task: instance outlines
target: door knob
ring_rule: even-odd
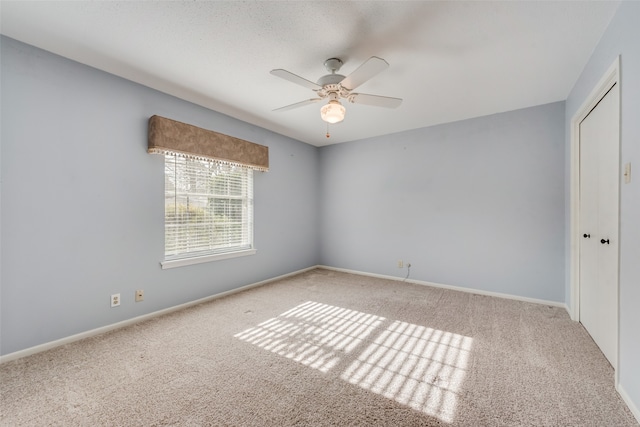
[[[601,243],[603,244],[607,243],[605,244],[609,244],[609,239],[605,240],[606,239],[601,239]]]
[[[583,237],[586,238],[590,238],[590,234],[584,234]]]

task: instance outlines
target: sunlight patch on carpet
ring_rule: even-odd
[[[384,321],[383,317],[325,304],[309,301],[298,306],[274,318],[268,320],[254,327],[235,335],[235,337],[270,351],[326,373],[340,361],[341,355],[348,353],[362,343],[364,339]]]
[[[468,361],[472,346],[472,338],[457,334],[399,321],[395,321],[379,335],[341,375],[342,379],[449,423],[453,421],[457,404],[457,396],[465,377]]]
[[[465,377],[473,340],[469,337],[410,323],[388,320],[383,317],[331,305],[308,301],[278,316],[235,335],[239,339],[323,372],[327,373],[342,360],[346,368],[340,375],[341,379],[407,406],[448,423],[453,422],[457,404],[458,395]],[[350,355],[356,348],[362,353]],[[371,334],[378,329],[377,336]]]

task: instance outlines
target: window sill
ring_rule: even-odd
[[[247,250],[211,255],[196,257],[172,260],[166,260],[160,262],[162,269],[167,269],[215,261],[245,256],[253,255],[257,252],[256,249],[249,249]]]

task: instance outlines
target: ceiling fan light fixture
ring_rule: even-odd
[[[327,104],[322,107],[320,111],[322,120],[328,123],[333,124],[341,122],[344,119],[346,110],[344,106],[340,102],[336,100],[330,100]]]

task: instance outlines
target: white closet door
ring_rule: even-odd
[[[614,368],[616,368],[618,338],[618,256],[619,192],[619,89],[617,83],[580,124],[580,228],[581,234],[580,257],[580,320]]]
[[[598,143],[600,130],[595,122],[589,119],[590,115],[580,124],[580,228],[582,236],[580,248],[580,321],[597,343],[600,334],[600,307],[598,303],[600,290],[598,286],[599,278],[599,271],[598,254],[600,247],[598,241],[598,193],[599,189],[598,182]]]

